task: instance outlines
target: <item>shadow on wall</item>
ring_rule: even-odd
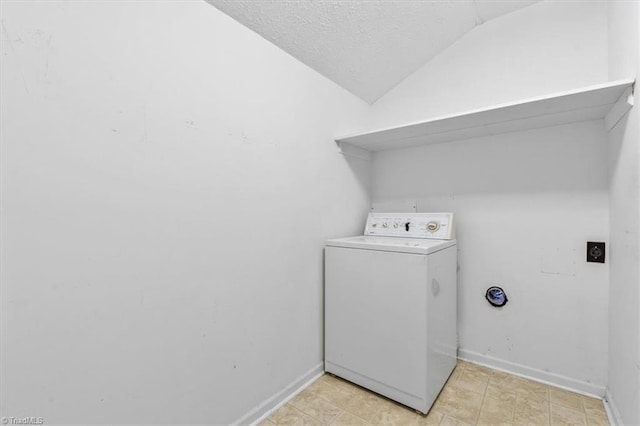
[[[357,156],[346,154],[341,154],[344,160],[358,183],[363,190],[370,194],[372,187],[372,175],[371,160]]]
[[[395,198],[461,194],[542,192],[606,190],[608,183],[606,160],[607,153],[606,134],[602,121],[593,121],[493,136],[409,149],[377,153],[374,159],[374,199],[391,199]]]

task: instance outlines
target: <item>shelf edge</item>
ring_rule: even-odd
[[[634,90],[633,85],[627,88],[605,116],[604,120],[607,131],[610,131],[619,122],[634,105]]]
[[[475,109],[460,113],[452,114],[436,117],[426,120],[418,121],[362,133],[336,137],[335,140],[338,144],[343,143],[349,143],[349,139],[372,136],[377,134],[414,126],[463,117],[490,111],[523,105],[531,103],[585,93],[611,88],[632,88],[636,80],[632,78],[630,79],[622,79],[585,87],[556,93],[557,94],[547,95],[529,98],[522,100],[504,103],[482,108]]]

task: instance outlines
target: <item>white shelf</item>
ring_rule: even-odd
[[[633,104],[632,91],[634,80],[630,79],[610,82],[575,90],[474,110],[460,114],[450,115],[396,127],[383,129],[365,133],[335,138],[342,149],[356,147],[369,151],[378,151],[454,141],[511,132],[605,118],[611,128]]]

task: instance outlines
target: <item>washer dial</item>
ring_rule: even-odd
[[[433,233],[434,232],[438,231],[440,228],[440,224],[436,221],[431,221],[427,223],[426,228],[428,231]]]

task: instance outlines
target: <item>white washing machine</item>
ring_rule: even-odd
[[[457,317],[456,313],[457,251],[452,213],[369,213],[364,236],[327,240],[325,248],[325,370],[329,372],[424,413],[428,412],[456,364],[457,352]]]

